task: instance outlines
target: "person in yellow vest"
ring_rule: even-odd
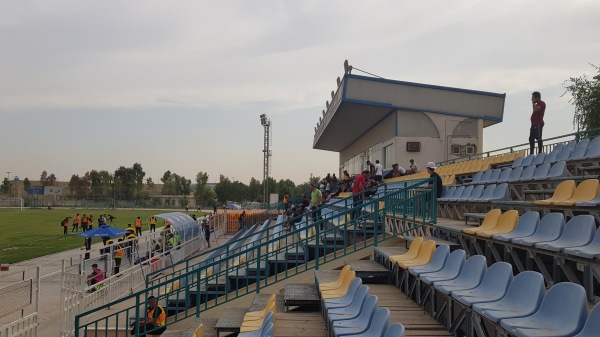
[[[289,205],[289,197],[288,193],[285,193],[283,199],[284,207],[286,212],[288,211]]]
[[[166,329],[166,312],[161,306],[157,304],[157,299],[153,296],[149,296],[147,303],[147,312],[146,317],[140,319],[136,322],[132,323],[133,327],[132,331],[130,331],[130,335],[136,335],[136,331],[140,337],[148,335],[161,335]]]
[[[136,236],[141,236],[142,232],[142,222],[139,215],[135,221]]]
[[[90,214],[88,220],[88,229],[92,229],[93,227],[93,215]]]
[[[151,232],[155,232],[156,230],[156,218],[155,216],[151,216],[149,221],[150,225],[150,230]]]
[[[113,247],[114,253],[114,258],[115,264],[114,268],[113,275],[117,275],[120,271],[120,267],[122,259],[124,255],[124,248],[122,244],[123,240],[122,239],[118,239],[118,243]]]

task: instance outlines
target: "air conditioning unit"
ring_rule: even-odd
[[[406,145],[406,151],[409,152],[420,152],[421,148],[421,143],[419,142],[407,142]]]
[[[473,145],[466,145],[465,148],[465,154],[468,155],[475,155],[476,153],[476,147]]]
[[[461,145],[451,145],[451,154],[457,156],[459,156],[461,153]]]

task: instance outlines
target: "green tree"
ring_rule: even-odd
[[[294,196],[296,191],[296,186],[294,182],[289,179],[285,179],[285,180],[281,179],[277,184],[280,200],[283,200],[284,193],[288,193],[290,197]]]
[[[262,183],[253,177],[252,177],[248,186],[248,200],[253,201],[260,201],[262,197]]]
[[[56,176],[53,173],[49,175],[48,174],[46,170],[43,170],[40,176],[40,181],[43,186],[54,186],[57,180]]]
[[[221,174],[218,182],[215,187],[215,191],[218,199],[220,203],[225,204],[228,200],[232,200],[233,192],[232,194],[233,186],[232,188],[232,183],[229,178]]]
[[[70,187],[73,194],[77,197],[82,197],[88,194],[88,189],[90,185],[90,181],[89,181],[87,176],[79,177],[79,175],[72,175],[72,176],[69,183],[69,187]]]
[[[597,73],[591,80],[585,74],[579,77],[572,77],[565,81],[564,86],[566,90],[565,94],[569,93],[571,96],[570,102],[575,106],[575,110],[573,122],[574,126],[578,126],[584,130],[600,128],[600,67],[591,64]]]
[[[23,182],[23,188],[26,193],[31,186],[31,183],[29,179],[26,177]]]
[[[1,187],[0,185],[0,190],[1,190],[3,194],[7,194],[8,195],[10,191],[10,181],[5,177],[3,181]]]
[[[196,181],[196,189],[194,193],[194,196],[198,203],[201,205],[211,204],[214,203],[216,194],[212,189],[207,186],[209,177],[207,173],[201,171],[197,173],[195,181]]]

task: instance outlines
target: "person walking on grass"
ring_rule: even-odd
[[[73,220],[72,229],[73,230],[70,232],[76,231],[74,232],[78,232],[80,217],[78,212]]]
[[[138,216],[136,220],[135,219],[135,224],[136,236],[141,236],[142,232],[142,222],[140,217]]]
[[[68,228],[69,224],[68,217],[64,217],[66,218],[61,222],[61,224],[63,227],[63,232],[64,236],[68,235]]]

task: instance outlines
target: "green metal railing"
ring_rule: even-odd
[[[372,197],[356,201],[352,197],[335,201],[297,218],[292,218],[249,236],[230,241],[220,248],[220,253],[215,256],[216,249],[173,266],[176,271],[166,276],[158,276],[160,271],[153,273],[147,281],[147,287],[141,291],[76,316],[74,336],[109,336],[126,336],[130,334],[125,328],[137,317],[144,317],[147,311],[147,298],[153,294],[169,314],[168,325],[193,316],[198,318],[202,312],[231,301],[250,293],[258,293],[263,288],[284,280],[299,273],[318,268],[322,264],[341,258],[347,255],[376,245],[380,242],[436,222],[437,216],[435,189],[422,189],[424,185],[435,182],[432,178],[398,183],[392,189],[389,184],[365,191]],[[294,230],[287,231],[283,229],[285,223],[289,223],[299,220]],[[262,236],[260,240],[248,240],[258,234]],[[135,336],[149,332],[142,328]],[[119,308],[110,312],[104,312],[108,308]],[[212,258],[204,259],[212,254]]]

